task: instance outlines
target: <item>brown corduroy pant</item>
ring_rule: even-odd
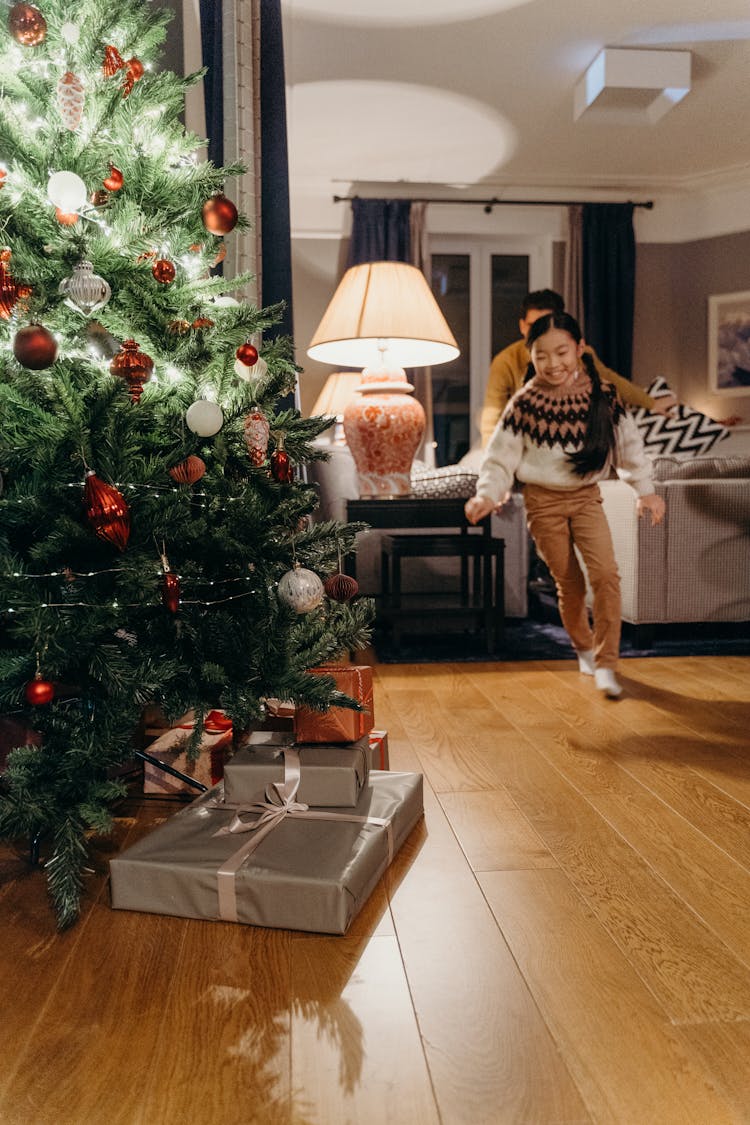
[[[526,483],[523,490],[529,530],[556,583],[560,616],[576,650],[585,651],[593,649],[595,666],[615,670],[618,661],[621,629],[621,609],[620,582],[609,527],[603,510],[599,485],[593,484],[570,490],[554,490]],[[586,586],[584,574],[574,550],[574,545],[578,548],[585,564],[593,594],[593,631],[585,602]]]

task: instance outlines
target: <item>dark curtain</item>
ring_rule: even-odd
[[[347,267],[373,261],[410,261],[410,200],[352,199],[352,228]]]
[[[287,137],[284,65],[280,0],[261,0],[260,12],[261,212],[262,278],[262,305],[267,306],[284,301],[285,309],[282,319],[273,329],[273,333],[292,337],[293,327],[291,303],[292,284]],[[217,167],[224,163],[223,125],[222,3],[218,0],[200,0],[202,51],[204,65],[209,68],[204,83],[209,158]]]
[[[590,203],[583,206],[582,252],[582,280],[585,337],[606,365],[626,378],[632,377],[632,358],[636,253],[633,225],[633,204]]]
[[[209,160],[217,167],[223,166],[223,68],[222,45],[222,3],[215,0],[200,0],[200,13],[202,60],[207,72],[204,78],[204,98]]]
[[[284,62],[280,0],[261,0],[260,45],[261,173],[262,303],[266,306],[285,301],[285,311],[281,321],[274,329],[274,334],[293,336],[291,246]]]

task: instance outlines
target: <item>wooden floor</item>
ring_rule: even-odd
[[[750,1121],[750,658],[627,659],[620,666],[627,693],[619,702],[604,701],[569,662],[376,667],[376,724],[389,730],[392,768],[424,772],[426,814],[347,936],[337,938],[110,911],[104,848],[88,885],[84,919],[73,931],[57,935],[45,898],[42,875],[8,852],[0,856],[0,961],[2,965],[0,1107],[1,1125],[346,1125],[441,1125],[616,1123],[620,1125],[713,1125]],[[173,811],[173,804],[132,802],[118,824],[118,847]]]

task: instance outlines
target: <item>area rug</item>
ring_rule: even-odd
[[[384,663],[413,663],[503,661],[573,660],[574,652],[567,635],[556,614],[537,610],[537,616],[506,621],[504,636],[495,653],[487,653],[483,636],[471,632],[435,633],[402,632],[397,645],[391,634],[375,632],[374,645],[378,660]],[[624,623],[621,644],[621,658],[706,655],[731,655],[750,656],[750,623],[686,623],[650,626],[647,631]]]

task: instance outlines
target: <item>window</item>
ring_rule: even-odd
[[[435,458],[437,466],[455,463],[479,440],[479,420],[490,361],[497,352],[518,338],[518,311],[521,300],[529,290],[549,286],[552,273],[552,240],[546,237],[532,238],[505,237],[489,240],[476,236],[432,236],[431,275],[433,292],[456,338],[461,354],[455,361],[432,368],[432,391]]]

